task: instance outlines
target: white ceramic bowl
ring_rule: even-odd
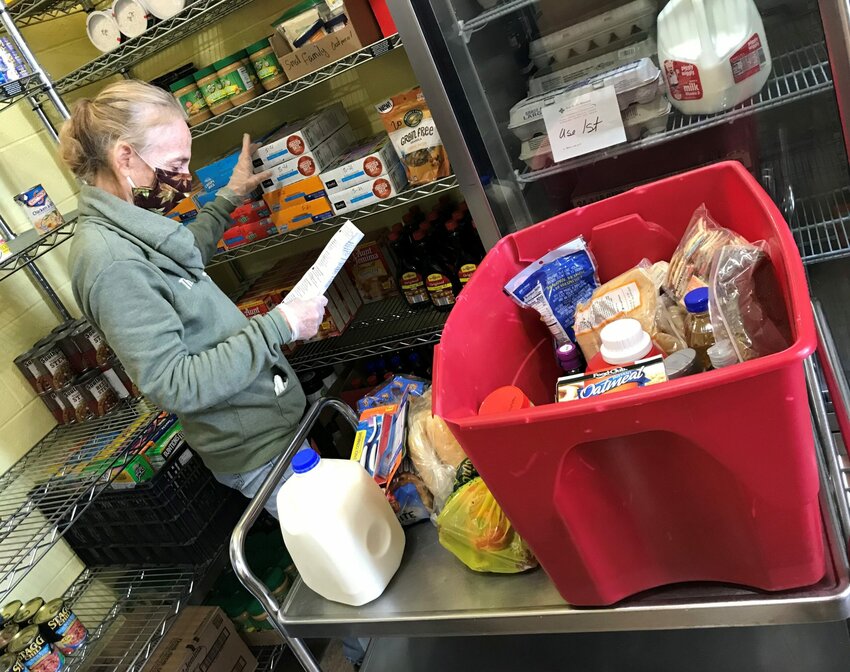
[[[115,0],[112,6],[112,11],[121,33],[129,38],[136,37],[144,33],[148,26],[148,11],[141,3],[136,0]]]
[[[159,19],[168,19],[175,15],[184,9],[185,5],[185,0],[143,0],[144,5],[152,15]]]
[[[86,21],[86,29],[88,37],[94,46],[103,52],[108,52],[113,50],[119,46],[121,42],[121,33],[111,10],[105,11],[94,11],[89,14]]]

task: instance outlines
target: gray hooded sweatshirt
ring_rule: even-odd
[[[70,266],[73,295],[87,318],[101,330],[134,381],[151,401],[180,417],[187,441],[211,470],[223,473],[245,472],[261,466],[285,450],[305,409],[305,396],[280,347],[291,341],[290,329],[278,310],[248,320],[204,271],[229,220],[230,203],[221,196],[200,210],[195,222],[185,227],[167,218],[142,209],[97,188],[84,185],[79,198],[80,220],[71,246]],[[278,374],[287,382],[284,392],[276,397],[273,378]]]

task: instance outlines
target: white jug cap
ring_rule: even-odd
[[[610,323],[601,330],[600,335],[602,342],[600,351],[604,360],[609,364],[620,365],[631,363],[641,359],[649,353],[652,348],[652,342],[648,333],[644,331],[640,322],[631,318],[623,318]]]

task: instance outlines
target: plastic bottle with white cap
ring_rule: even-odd
[[[381,595],[399,567],[405,544],[404,532],[383,492],[362,466],[356,461],[336,459],[322,459],[312,449],[301,449],[292,460],[293,475],[281,487],[277,496],[279,519],[285,544],[304,583],[318,594],[330,600],[354,606],[366,604]]]
[[[643,328],[639,321],[631,318],[623,318],[612,322],[604,327],[600,332],[600,337],[602,342],[599,352],[591,358],[586,371],[588,373],[598,372],[633,364],[640,360],[664,354],[654,344],[650,336]]]
[[[738,357],[730,341],[725,339],[718,341],[707,350],[708,356],[714,369],[720,369],[738,363]]]

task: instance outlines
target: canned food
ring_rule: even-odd
[[[22,665],[19,661],[17,655],[11,653],[0,655],[0,672],[23,672],[24,669]]]
[[[32,349],[15,358],[14,363],[24,377],[36,393],[39,394],[44,393],[41,369],[39,369],[33,357],[33,351]]]
[[[88,368],[96,368],[106,363],[112,354],[111,350],[100,332],[87,322],[85,322],[75,329],[72,333],[72,337],[85,358]]]
[[[57,672],[64,667],[64,657],[62,653],[56,650],[41,636],[38,625],[30,625],[20,631],[10,643],[7,649],[9,653],[16,654],[26,669],[30,672]]]
[[[45,234],[65,223],[61,214],[43,187],[39,184],[17,195],[13,198],[23,209],[34,228],[41,235]]]
[[[8,622],[0,631],[0,650],[5,649],[20,629],[20,626],[12,622]]]
[[[96,417],[101,417],[114,408],[118,402],[118,396],[104,375],[98,370],[92,370],[80,377],[76,382],[76,388],[82,392],[91,413]]]
[[[77,385],[71,383],[55,393],[61,396],[66,405],[70,410],[75,422],[83,422],[93,416],[92,415],[85,398],[84,394]]]
[[[128,375],[123,365],[116,356],[112,356],[106,366],[102,371],[104,375],[109,381],[120,398],[137,398],[141,396],[141,392]]]
[[[66,406],[64,401],[57,392],[49,392],[39,395],[40,399],[51,413],[58,424],[63,425],[69,424],[75,421],[73,410],[70,407]]]
[[[0,611],[0,622],[3,624],[13,622],[14,616],[22,606],[22,602],[19,600],[15,600],[4,605]]]
[[[38,367],[41,371],[43,391],[49,391],[60,388],[70,381],[72,377],[71,367],[67,358],[55,342],[53,336],[49,336],[36,343],[34,347],[33,357]]]
[[[79,321],[76,321],[67,326],[62,330],[55,334],[56,339],[56,343],[69,361],[71,368],[75,374],[81,374],[93,368],[88,360],[84,355],[73,336],[73,332],[80,326]]]
[[[65,655],[69,654],[77,650],[85,643],[88,634],[87,630],[71,609],[67,606],[62,598],[56,598],[43,606],[33,619],[33,623],[39,626],[40,631],[45,640]]]
[[[33,617],[44,604],[44,599],[37,597],[23,604],[14,617],[14,622],[22,627],[30,623],[30,622]]]

